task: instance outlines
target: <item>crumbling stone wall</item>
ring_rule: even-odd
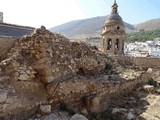
[[[67,80],[76,75],[95,75],[99,74],[104,70],[106,62],[104,58],[103,54],[99,53],[93,48],[86,45],[82,43],[71,42],[66,38],[58,34],[50,32],[43,27],[36,30],[34,34],[30,36],[26,36],[16,42],[14,46],[7,55],[6,59],[0,63],[1,73],[1,87],[3,100],[1,106],[2,107],[1,111],[2,115],[10,116],[11,115],[20,113],[29,109],[32,109],[41,104],[47,103],[47,99],[51,97],[47,90],[46,90],[50,84],[54,84],[56,86],[59,82]],[[8,80],[8,84],[4,83]],[[50,88],[54,90],[54,87]]]
[[[116,58],[119,64],[126,66],[128,65],[129,67],[129,65],[134,66],[139,66],[137,67],[146,68],[144,69],[149,68],[160,68],[160,58],[156,58],[142,57],[138,57],[124,56],[117,56]]]
[[[29,80],[34,79],[34,77],[40,76],[42,82],[49,83],[58,79],[62,79],[62,77],[66,77],[71,75],[71,76],[77,73],[86,74],[95,74],[102,73],[100,72],[104,70],[105,62],[103,58],[103,55],[99,54],[95,54],[95,53],[94,49],[90,48],[86,45],[82,43],[81,44],[74,42],[69,42],[69,39],[66,38],[58,34],[53,34],[43,28],[44,29],[37,29],[35,33],[31,36],[28,36],[24,37],[15,44],[15,47],[13,47],[8,55],[7,59],[2,62],[2,66],[7,63],[7,67],[5,68],[7,72],[11,73],[15,80]],[[39,75],[35,76],[36,72]],[[23,71],[24,72],[20,72],[18,71]]]
[[[18,39],[14,37],[12,37],[0,36],[0,59],[1,61],[4,57],[14,45],[15,41],[19,40]]]
[[[58,84],[56,88],[54,86],[53,84],[50,84],[47,89],[49,93],[51,95],[50,102],[51,100],[53,104],[58,104],[62,102],[63,102],[73,107],[73,108],[78,107],[79,109],[86,108],[92,112],[97,112],[105,110],[114,100],[118,99],[118,97],[124,94],[128,94],[132,92],[135,87],[139,84],[141,84],[144,82],[145,82],[151,78],[151,75],[147,73],[142,73],[144,74],[141,74],[136,78],[128,80],[119,80],[111,81],[109,78],[108,80],[104,78],[105,79],[95,78],[86,78],[81,76],[75,77],[69,80],[70,81],[65,81]],[[52,89],[52,88],[54,88],[56,89]]]

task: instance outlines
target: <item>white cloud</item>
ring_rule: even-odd
[[[82,12],[79,7],[76,3],[76,0],[0,0],[1,8],[0,6],[0,11],[4,13],[4,22],[15,24],[25,25],[29,26],[40,27],[41,25],[45,25],[47,28],[73,20],[85,18],[84,14]]]

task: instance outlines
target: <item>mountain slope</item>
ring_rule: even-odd
[[[72,39],[80,39],[94,37],[100,37],[101,35],[101,29],[105,22],[107,16],[99,16],[101,17],[96,17],[87,19],[79,20],[72,21],[55,27],[53,27],[49,30],[53,32],[57,32],[63,34],[64,34],[68,37]],[[146,31],[149,30],[160,30],[160,19],[155,19],[147,21],[146,22],[135,25],[132,25],[128,23],[124,22],[127,34],[129,32],[136,32],[142,30]]]
[[[105,22],[106,18],[106,16],[100,16],[102,17],[97,17],[86,19],[73,21],[57,26],[50,29],[50,31],[54,32],[58,32],[66,35],[67,37],[72,38],[81,38],[92,37],[90,36],[95,37],[100,36],[101,30],[101,29],[103,26]],[[126,29],[128,31],[132,31],[134,28],[131,24],[125,23]]]
[[[134,26],[135,29],[138,30],[146,30],[144,31],[153,30],[160,30],[160,18],[158,19],[153,19],[139,24],[135,25]]]

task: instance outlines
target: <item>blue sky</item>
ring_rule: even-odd
[[[111,7],[114,1],[115,0],[0,0],[0,12],[4,12],[4,22],[14,24],[24,25],[28,26],[39,27],[42,25],[46,26],[48,28],[55,26],[74,20],[82,19],[100,16],[104,16],[110,14],[111,10]],[[119,7],[118,9],[120,14],[124,21],[133,24],[135,24],[146,21],[151,19],[160,18],[160,0],[117,0]]]
[[[160,0],[116,0],[119,7],[119,9],[118,7],[119,13],[123,19],[125,21],[132,24],[136,24],[148,20],[156,18],[160,18]],[[115,0],[77,0],[77,2],[85,15],[89,17],[100,16],[106,15],[110,14],[111,10],[111,7],[114,1]]]

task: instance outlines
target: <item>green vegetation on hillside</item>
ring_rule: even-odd
[[[148,31],[140,30],[140,32],[138,32],[128,33],[126,37],[126,42],[129,43],[137,41],[142,42],[144,42],[148,40],[153,40],[158,37],[160,37],[160,30],[154,30]]]

